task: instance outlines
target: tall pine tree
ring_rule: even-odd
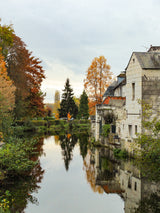
[[[78,113],[78,108],[74,101],[73,96],[74,95],[73,90],[71,87],[70,82],[69,84],[69,79],[67,78],[65,86],[65,87],[64,91],[63,89],[62,100],[60,104],[59,115],[60,119],[62,117],[67,117],[67,116],[69,112],[71,116],[75,118],[76,118],[76,117]]]
[[[88,101],[88,97],[85,91],[86,90],[84,90],[80,98],[79,112],[78,115],[79,118],[83,118],[88,119],[89,115],[89,110]]]

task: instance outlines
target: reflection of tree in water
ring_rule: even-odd
[[[83,159],[85,158],[87,154],[88,146],[89,135],[87,134],[80,134],[79,137],[80,153],[82,155]]]
[[[160,211],[160,195],[159,197],[158,193],[153,193],[153,195],[152,193],[148,199],[148,197],[141,200],[138,207],[135,211],[135,213],[159,213]]]
[[[65,135],[61,135],[59,136],[61,148],[62,149],[62,153],[65,165],[66,170],[68,171],[70,162],[71,162],[73,155],[73,153],[72,152],[74,147],[77,142],[77,137],[74,135],[69,134]]]
[[[9,198],[10,204],[10,212],[15,213],[20,212],[18,213],[23,213],[25,208],[27,207],[28,202],[30,202],[34,204],[38,204],[38,202],[37,198],[30,194],[34,193],[32,192],[37,192],[40,187],[38,184],[41,183],[41,182],[43,178],[44,170],[42,170],[40,163],[38,159],[43,153],[43,138],[39,138],[39,143],[35,146],[36,150],[34,150],[38,153],[33,156],[30,158],[34,161],[38,161],[38,163],[33,169],[30,174],[26,176],[14,177],[12,179],[8,179],[1,182],[0,195],[0,196],[4,195],[6,191],[9,191],[11,195]]]
[[[90,150],[88,150],[88,152],[83,162],[84,165],[83,168],[86,172],[86,176],[87,180],[91,187],[94,192],[97,192],[101,194],[104,192],[102,188],[101,187],[101,186],[96,185],[95,169],[95,167],[94,163],[91,158],[91,154],[92,154]]]
[[[143,161],[139,161],[138,158],[135,163],[135,164],[141,171],[141,175],[149,180],[153,181],[158,182],[160,181],[160,170],[159,168],[160,162],[146,161],[147,162]]]
[[[54,135],[55,144],[58,145],[60,144],[59,139],[59,135]]]
[[[41,167],[39,163],[33,170],[30,176],[18,178],[17,179],[8,181],[1,184],[1,188],[0,195],[6,194],[5,193],[6,189],[7,190],[9,191],[11,195],[10,200],[10,211],[13,213],[21,212],[21,213],[25,211],[23,211],[27,206],[28,201],[34,204],[38,204],[38,202],[37,198],[30,194],[36,192],[37,192],[40,187],[38,184],[42,181],[44,172]]]
[[[39,139],[38,144],[35,145],[35,150],[33,151],[37,154],[34,154],[31,158],[31,160],[35,161],[39,160],[37,159],[44,154],[43,146],[44,142],[44,138],[42,137],[38,139],[38,141]]]

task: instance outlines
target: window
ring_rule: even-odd
[[[132,100],[135,100],[135,83],[132,83]]]
[[[128,125],[129,136],[132,136],[132,125]]]
[[[116,133],[116,127],[117,126],[113,125],[111,127],[111,133]]]
[[[137,191],[137,183],[136,181],[134,187],[135,191]]]
[[[137,134],[137,125],[135,125],[135,134]]]
[[[132,182],[131,177],[129,177],[128,182],[128,188],[130,188],[131,190],[132,186]]]
[[[124,186],[124,180],[122,180],[122,186]]]
[[[120,87],[120,96],[122,96],[122,87]]]

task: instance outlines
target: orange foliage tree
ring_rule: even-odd
[[[103,56],[99,56],[101,57],[95,57],[92,62],[90,66],[87,70],[86,77],[84,80],[84,86],[89,99],[89,103],[90,115],[94,115],[95,113],[95,106],[96,104],[100,104],[102,101],[102,96],[107,88],[111,83],[113,80],[113,74],[110,70],[110,65],[107,64],[107,61],[105,57]]]
[[[14,34],[13,35],[13,45],[9,48],[8,53],[6,60],[8,74],[13,81],[15,86],[16,86],[16,99],[15,116],[18,118],[29,116],[33,117],[36,116],[43,116],[45,112],[43,102],[44,96],[41,91],[40,87],[41,87],[42,80],[45,78],[44,71],[41,65],[41,61],[33,56],[32,57],[32,52],[29,52],[26,47],[26,45],[19,37]]]
[[[6,120],[6,117],[13,109],[15,102],[15,93],[14,95],[15,89],[15,85],[14,87],[13,83],[8,76],[7,73],[4,59],[1,53],[0,54],[0,121],[4,116]]]
[[[67,116],[68,122],[70,120],[72,116],[71,116],[70,112],[68,112]]]
[[[87,180],[91,187],[94,192],[98,192],[99,194],[103,194],[104,191],[103,190],[101,186],[96,185],[96,178],[95,165],[93,164],[91,164],[91,152],[89,149],[88,152],[83,162],[83,169],[85,170],[86,174],[86,176]]]

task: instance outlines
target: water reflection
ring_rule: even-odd
[[[94,157],[95,161],[95,166],[96,170],[95,174],[96,180],[96,184],[102,187],[104,191],[108,194],[113,193],[119,194],[123,198],[124,202],[124,206],[125,213],[131,213],[136,212],[134,213],[149,212],[160,212],[160,186],[159,182],[154,181],[143,176],[141,170],[136,166],[135,166],[133,162],[122,161],[115,159],[112,151],[108,149],[100,148],[102,149],[96,149],[91,153]]]
[[[0,196],[4,195],[6,191],[9,191],[10,195],[10,196],[6,198],[9,200],[10,204],[10,212],[15,213],[19,212],[22,213],[24,212],[24,210],[29,202],[38,205],[38,201],[36,197],[32,195],[33,192],[38,191],[40,187],[39,184],[42,181],[43,177],[44,171],[41,166],[39,160],[39,156],[41,156],[43,152],[43,138],[41,138],[40,137],[39,142],[36,147],[36,150],[38,154],[34,155],[32,158],[33,161],[38,161],[38,164],[37,164],[29,175],[25,177],[19,177],[5,180],[1,182],[0,187]]]
[[[55,142],[56,144],[60,144],[62,150],[62,154],[64,162],[65,168],[68,172],[69,168],[69,165],[73,157],[73,150],[76,144],[79,142],[80,149],[80,153],[83,159],[84,159],[87,154],[88,147],[89,135],[88,133],[84,134],[76,134],[78,135],[67,133],[69,134],[63,135],[58,135],[54,136],[55,138]]]
[[[61,149],[62,149],[62,153],[63,157],[66,170],[68,171],[70,162],[71,162],[73,156],[72,152],[76,143],[77,143],[77,137],[75,135],[67,134],[65,135],[60,135],[59,137]]]
[[[30,176],[16,180],[10,180],[10,182],[4,183],[6,182],[1,183],[1,194],[4,194],[6,190],[9,190],[12,196],[11,200],[13,199],[11,207],[11,212],[24,212],[27,206],[28,205],[32,204],[41,206],[38,199],[35,195],[35,192],[38,193],[43,184],[47,187],[43,190],[41,197],[44,201],[48,196],[54,198],[49,205],[51,205],[50,212],[52,212],[53,202],[57,213],[62,198],[63,200],[63,204],[67,206],[77,202],[75,195],[78,193],[81,208],[82,207],[81,202],[85,202],[89,192],[83,184],[87,181],[89,185],[89,191],[96,192],[89,195],[88,205],[92,205],[97,199],[102,200],[102,197],[93,197],[96,195],[102,196],[106,198],[105,203],[106,207],[103,212],[106,212],[106,208],[109,208],[109,197],[114,197],[115,207],[120,210],[118,211],[110,207],[110,212],[122,212],[122,204],[117,206],[117,202],[120,202],[122,198],[124,202],[124,213],[160,212],[160,193],[159,174],[158,165],[146,166],[148,165],[138,166],[137,162],[123,161],[115,158],[111,150],[104,148],[90,148],[89,141],[89,134],[79,134],[75,135],[67,134],[65,135],[57,135],[51,138],[52,140],[48,142],[44,145],[43,138],[40,138],[39,144],[37,146],[37,150],[39,154],[33,157],[32,160],[38,160],[39,164],[34,168]],[[76,154],[78,165],[71,167],[70,163],[73,159],[73,154]],[[82,180],[83,176],[82,176],[80,160],[81,160],[86,179]],[[83,186],[83,190],[78,189],[78,185]],[[81,158],[79,159],[77,150],[80,152]],[[73,207],[79,212],[84,212],[77,209],[77,206]],[[44,212],[45,207],[41,208],[40,212]],[[45,183],[43,183],[43,177],[45,173]],[[33,210],[26,209],[30,212],[37,212]],[[43,161],[40,161],[40,156],[43,156]],[[46,153],[46,157],[44,157],[44,148]],[[96,206],[100,205],[100,201],[96,204]],[[71,196],[71,190],[72,192],[74,196]],[[120,201],[117,201],[116,195]],[[95,207],[90,211],[87,212],[92,212]],[[100,210],[102,207],[96,207]],[[60,149],[62,152],[57,153]],[[59,168],[63,167],[63,171]],[[66,194],[63,198],[62,194]],[[69,191],[66,190],[68,186]],[[68,203],[70,199],[71,204]],[[65,172],[64,170],[68,171],[70,172]],[[63,163],[61,160],[62,157]]]

